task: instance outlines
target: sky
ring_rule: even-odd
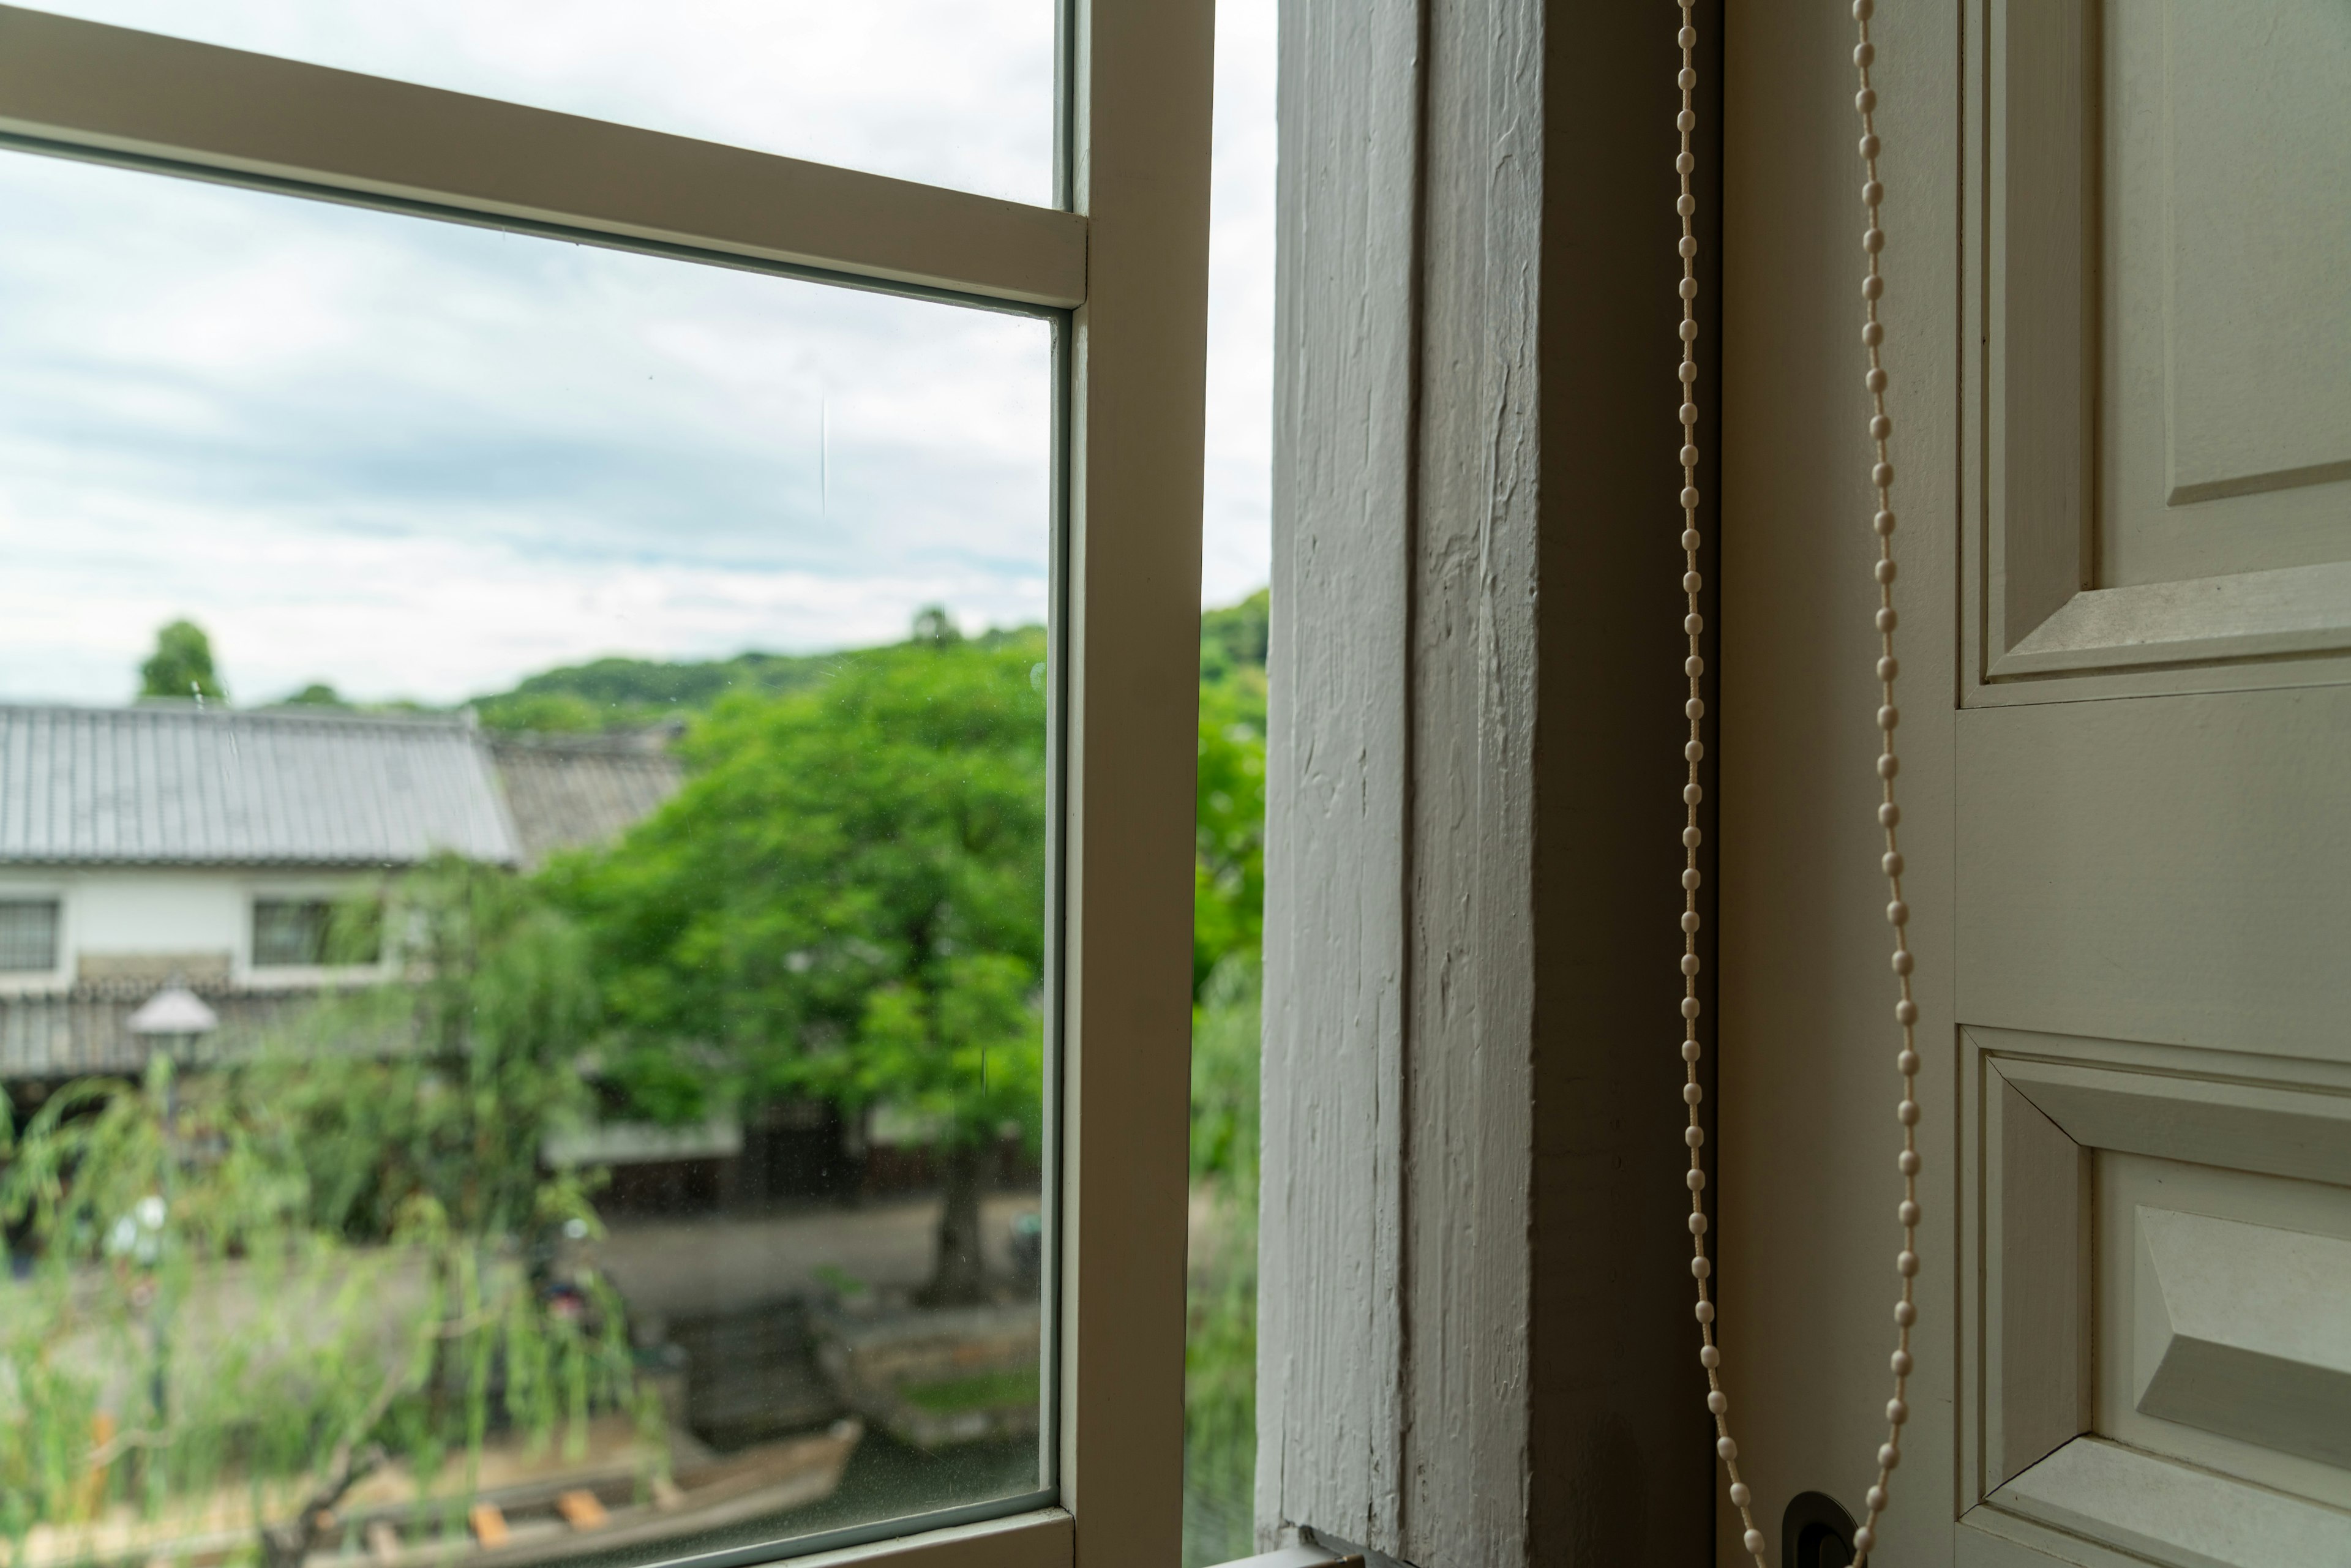
[[[1033,320],[11,153],[0,153],[0,698],[122,702],[159,624],[183,614],[209,629],[233,698],[261,703],[323,680],[354,699],[455,702],[552,665],[611,653],[681,659],[845,646],[900,637],[915,608],[942,602],[970,629],[1040,618],[1048,575],[1049,330]],[[225,0],[191,14],[178,0],[65,0],[49,8],[1029,201],[1050,196],[1051,11],[1035,0],[868,0],[855,7],[768,0],[407,0],[396,8],[333,0]],[[1273,0],[1221,0],[1219,18],[1203,602],[1227,603],[1264,582],[1268,558],[1273,152]]]

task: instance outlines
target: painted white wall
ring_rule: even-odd
[[[369,883],[370,873],[259,873],[233,869],[90,868],[85,869],[0,870],[0,899],[56,898],[60,904],[58,966],[48,974],[0,974],[0,995],[63,989],[74,983],[82,956],[228,954],[233,984],[259,988],[306,988],[333,977],[326,968],[255,967],[252,962],[252,906],[257,899],[336,899]]]

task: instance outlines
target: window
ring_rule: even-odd
[[[256,967],[308,967],[372,964],[381,957],[381,922],[373,904],[339,904],[324,899],[256,899],[253,904],[252,962]]]
[[[240,875],[381,876],[402,971],[365,985],[225,995],[186,1014],[247,1065],[176,1078],[168,1103],[118,1078],[124,1113],[202,1119],[206,1139],[141,1141],[170,1167],[78,1182],[75,1212],[33,1243],[37,1264],[176,1285],[204,1255],[204,1213],[253,1214],[335,1275],[236,1298],[269,1387],[157,1364],[108,1385],[107,1429],[169,1433],[56,1491],[58,1517],[120,1504],[138,1551],[166,1556],[235,1507],[258,1554],[538,1552],[631,1563],[716,1552],[738,1564],[843,1546],[1044,1564],[1174,1552],[1182,1462],[1183,1188],[1210,30],[1207,5],[1078,0],[1060,29],[1055,207],[893,179],[308,64],[391,66],[266,31],[214,34],[303,57],[277,58],[23,9],[0,11],[0,183],[20,212],[0,268],[47,303],[0,326],[0,428],[26,479],[0,530],[3,704],[28,746],[108,758],[99,830],[59,848],[107,891],[122,948],[194,956],[232,946]],[[248,904],[255,967],[298,970],[337,958],[345,924],[331,899],[267,896]],[[39,1417],[87,1421],[89,1389]]]
[[[865,0],[852,7],[792,0],[674,0],[657,8],[632,0],[414,0],[389,8],[353,0],[256,0],[193,5],[183,0],[53,0],[52,12],[216,44],[1039,204],[1052,199],[1055,0],[968,0],[945,6],[916,0]]]
[[[253,905],[252,961],[256,967],[274,967],[319,966],[327,963],[328,934],[333,905],[323,900],[256,900]]]
[[[57,968],[59,904],[54,900],[0,900],[0,972],[43,973]]]

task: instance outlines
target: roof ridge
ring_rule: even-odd
[[[471,735],[479,730],[468,709],[447,713],[379,712],[334,709],[314,712],[285,706],[246,708],[198,704],[187,699],[163,698],[120,706],[29,701],[0,702],[0,717],[18,716],[84,716],[109,720],[186,721],[298,727],[338,727],[438,730]]]

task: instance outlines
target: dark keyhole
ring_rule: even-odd
[[[1782,1561],[1789,1568],[1849,1568],[1854,1557],[1853,1542],[1856,1521],[1835,1500],[1819,1491],[1807,1491],[1792,1498],[1783,1515]]]

